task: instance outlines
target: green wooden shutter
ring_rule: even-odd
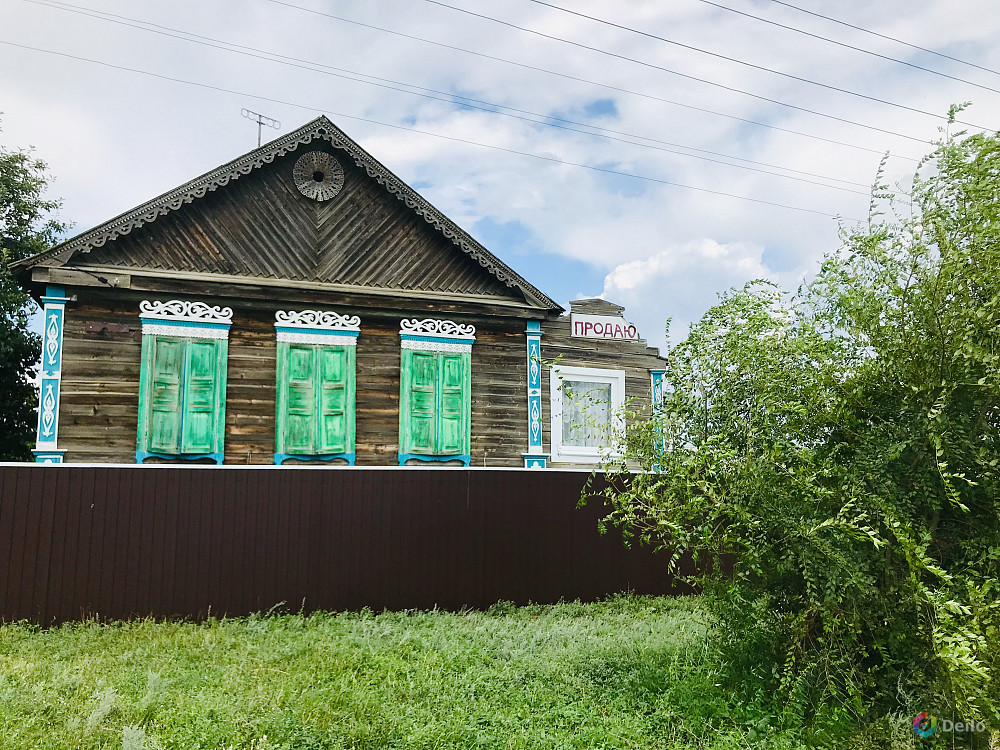
[[[289,344],[286,351],[286,402],[284,418],[285,453],[308,455],[316,453],[316,379],[318,374],[316,365],[317,353],[314,346]]]
[[[354,347],[338,346],[336,347],[317,347],[317,353],[321,363],[317,373],[317,383],[320,394],[318,406],[318,452],[322,454],[345,453],[350,451],[350,429],[349,420],[351,410],[349,403],[350,394],[348,373]]]
[[[404,404],[401,413],[403,417],[403,435],[406,452],[432,455],[436,453],[437,433],[436,427],[438,374],[438,354],[411,350],[403,350]]]
[[[470,448],[471,376],[470,355],[466,353],[444,353],[415,350],[403,350],[401,380],[402,384],[401,423],[401,453],[441,456],[454,455],[468,455]]]
[[[223,445],[226,372],[228,341],[224,339],[194,339],[161,335],[143,335],[140,383],[140,412],[138,421],[137,460],[143,460],[143,454],[183,455],[188,454],[214,454],[221,460]]]
[[[438,416],[437,444],[436,453],[443,455],[456,454],[464,454],[468,452],[467,443],[468,434],[467,423],[468,390],[466,386],[467,362],[469,355],[444,353],[439,356],[440,409]]]
[[[183,403],[181,453],[215,453],[216,436],[219,358],[219,341],[207,339],[186,341],[186,354]]]
[[[181,442],[180,438],[182,415],[182,381],[184,369],[186,342],[182,340],[156,337],[147,351],[151,351],[150,361],[144,362],[144,366],[151,367],[149,397],[149,403],[141,406],[148,409],[149,423],[149,450],[153,452],[179,453]]]

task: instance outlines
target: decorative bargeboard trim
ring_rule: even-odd
[[[433,341],[403,338],[401,342],[401,349],[444,352],[471,353],[472,349],[472,343],[462,343],[457,341],[439,340]]]
[[[332,311],[311,310],[293,311],[278,310],[275,314],[275,327],[320,329],[332,331],[348,331],[359,332],[361,319],[358,315],[350,316],[342,315]]]
[[[231,325],[233,312],[230,307],[210,306],[202,302],[182,300],[155,301],[143,300],[140,304],[140,316],[143,320],[147,319],[204,323],[211,323]]]

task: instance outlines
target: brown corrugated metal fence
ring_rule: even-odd
[[[292,611],[484,607],[501,600],[519,603],[591,600],[622,591],[663,594],[674,592],[663,555],[624,548],[618,533],[598,534],[599,505],[575,509],[586,473],[537,470],[183,467],[0,465],[0,618],[48,624],[91,616],[102,618],[232,616],[267,610],[277,604]]]

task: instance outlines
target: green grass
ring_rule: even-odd
[[[21,749],[92,748],[215,750],[226,748],[397,748],[410,750],[448,748],[797,748],[787,735],[770,728],[767,708],[742,702],[719,684],[718,669],[707,647],[705,617],[697,599],[617,597],[603,603],[520,607],[499,605],[487,612],[369,613],[266,616],[195,623],[143,621],[103,625],[88,622],[44,630],[24,625],[0,626],[0,747]]]

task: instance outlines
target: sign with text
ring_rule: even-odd
[[[639,338],[636,327],[621,317],[610,316],[577,314],[573,313],[571,317],[571,333],[572,337],[615,339],[620,340],[635,340]]]

